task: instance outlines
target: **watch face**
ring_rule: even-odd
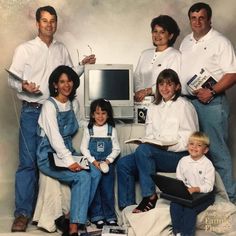
[[[216,95],[216,91],[213,89],[211,89],[211,93],[214,97]]]

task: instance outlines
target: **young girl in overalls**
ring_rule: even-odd
[[[115,176],[114,169],[114,162],[115,158],[119,155],[120,149],[117,136],[117,132],[115,128],[115,123],[113,117],[113,111],[110,102],[104,99],[97,99],[92,102],[90,108],[90,120],[87,128],[84,132],[83,138],[81,144],[81,151],[84,156],[88,159],[90,163],[96,167],[99,172],[103,172],[102,176],[97,189],[95,196],[91,205],[89,209],[89,215],[91,222],[96,224],[97,228],[102,228],[104,224],[111,225],[117,225],[117,218],[115,213],[114,192],[114,180]],[[108,171],[103,169],[104,163],[109,166],[109,170],[106,174],[104,172]]]
[[[83,169],[78,163],[74,161],[72,155],[78,155],[72,145],[72,138],[79,128],[78,122],[76,116],[79,110],[78,103],[74,98],[75,94],[80,82],[77,74],[69,66],[59,66],[51,73],[49,80],[49,85],[50,97],[43,105],[41,113],[38,121],[40,129],[40,140],[37,152],[37,162],[40,171],[46,175],[56,179],[63,183],[68,184],[71,188],[70,219],[69,232],[64,232],[63,235],[78,236],[78,223],[83,229],[87,219],[87,214],[89,203],[94,195],[95,191],[90,192],[92,181],[93,179],[98,185],[99,177],[91,178],[91,174]],[[51,164],[50,158],[52,153],[55,153],[64,163],[66,168],[60,170]]]

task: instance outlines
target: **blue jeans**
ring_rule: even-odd
[[[21,214],[30,218],[33,213],[36,201],[38,190],[38,170],[36,162],[36,154],[38,138],[37,133],[37,127],[39,114],[41,109],[22,105],[20,121],[19,146],[19,165],[15,177],[15,206],[16,208],[14,213],[15,217],[19,216]]]
[[[171,202],[170,207],[170,212],[172,223],[173,228],[173,232],[176,236],[177,233],[181,233],[181,236],[194,236],[195,234],[195,228],[197,216],[200,212],[204,211],[206,208],[214,203],[214,197],[210,197],[208,200],[201,204],[193,208],[186,207],[182,205],[177,203]]]
[[[91,219],[92,223],[93,222],[105,219],[107,221],[116,220],[117,218],[115,212],[114,192],[115,172],[114,164],[112,162],[109,166],[109,172],[105,174],[103,173],[100,181],[97,188],[95,196],[89,209],[89,215]]]
[[[118,205],[121,210],[127,206],[136,204],[135,199],[135,183],[137,179],[138,181],[138,171],[137,166],[135,160],[135,154],[133,153],[131,154],[120,158],[118,159],[116,168],[117,170],[118,190]]]
[[[186,151],[182,152],[174,152],[168,151],[161,149],[154,145],[144,144],[140,144],[134,153],[133,153],[120,159],[117,164],[118,186],[118,203],[120,208],[123,208],[129,205],[135,204],[135,180],[139,177],[140,184],[143,197],[147,197],[153,195],[156,190],[155,184],[152,179],[150,175],[159,172],[175,172],[179,160],[184,156],[189,154]]]
[[[90,168],[91,184],[90,190],[89,203],[89,207],[90,207],[93,201],[96,194],[96,191],[98,187],[100,181],[102,177],[102,175],[101,171],[96,168],[93,164],[90,164]]]
[[[222,96],[218,96],[208,104],[204,104],[200,103],[197,99],[192,101],[193,104],[198,114],[200,126],[200,129],[208,135],[210,139],[211,144],[210,145],[210,153],[211,159],[216,169],[221,177],[229,197],[232,202],[236,201],[236,183],[233,179],[232,166],[232,162],[230,153],[227,142],[228,142],[228,127],[229,109],[227,101],[225,95],[220,95]]]
[[[40,171],[46,175],[56,179],[70,186],[71,191],[70,212],[70,223],[78,223],[85,224],[87,220],[87,213],[89,202],[90,195],[91,177],[89,172],[84,170],[77,172],[73,172],[68,169],[69,170],[58,170],[54,168],[50,165],[49,161],[45,160],[42,163],[38,162]],[[55,196],[55,198],[57,197],[59,196]]]

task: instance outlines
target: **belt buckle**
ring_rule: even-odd
[[[41,108],[41,104],[38,103],[34,105],[36,109],[37,107],[37,109]]]
[[[23,103],[25,106],[32,107],[37,109],[41,108],[42,104],[35,102],[31,102],[23,101]]]

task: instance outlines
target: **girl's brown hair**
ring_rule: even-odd
[[[170,69],[163,69],[165,70],[161,71],[157,78],[156,83],[156,92],[155,97],[154,104],[158,105],[162,100],[162,96],[159,92],[158,85],[163,82],[173,82],[175,85],[179,85],[179,89],[176,91],[175,95],[172,100],[175,101],[181,94],[181,84],[178,75],[174,70]]]

